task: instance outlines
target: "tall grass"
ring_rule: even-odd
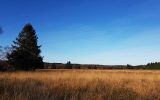
[[[0,75],[0,100],[156,100],[160,99],[160,71],[128,70],[44,70],[42,71],[38,70],[40,71],[30,72],[1,72]]]

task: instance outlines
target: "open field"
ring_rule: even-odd
[[[44,70],[42,71],[38,70],[40,71],[30,72],[1,72],[0,75],[0,100],[156,100],[160,99],[160,71],[151,70],[153,71],[145,70]]]

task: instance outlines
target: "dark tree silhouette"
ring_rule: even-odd
[[[150,62],[152,63],[148,63],[146,66],[146,69],[160,69],[160,62],[154,62],[156,63]]]
[[[52,69],[56,69],[56,64],[54,63],[52,63]]]
[[[133,66],[129,64],[127,64],[126,68],[129,69],[134,69],[134,66]]]
[[[37,38],[36,33],[34,29],[31,24],[26,24],[22,30],[19,34],[15,41],[13,41],[13,43],[11,53],[8,53],[7,56],[9,63],[13,66],[14,66],[15,69],[22,70],[33,70],[37,68],[43,68],[43,63],[42,59],[43,60],[41,56],[40,55],[41,49],[40,51],[40,46],[38,46],[37,42],[38,36]]]
[[[68,69],[72,69],[72,65],[70,61],[69,60],[66,64],[66,68]]]

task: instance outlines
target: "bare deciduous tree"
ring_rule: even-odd
[[[11,48],[7,46],[5,47],[0,46],[0,60],[7,60],[6,55],[7,57],[7,54],[11,52]]]

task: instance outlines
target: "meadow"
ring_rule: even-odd
[[[68,70],[57,69],[53,70],[42,70],[23,72],[0,72],[0,100],[159,100],[160,98],[160,71],[152,70]]]

